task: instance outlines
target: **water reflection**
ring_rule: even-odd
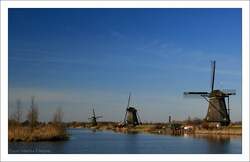
[[[241,136],[217,135],[204,135],[201,134],[197,135],[193,135],[193,138],[198,139],[205,139],[203,140],[207,143],[206,145],[208,152],[212,153],[213,154],[218,154],[227,152],[231,152],[232,147],[231,149],[230,145],[232,144],[231,142],[233,139],[242,141],[241,140]]]
[[[131,133],[127,133],[125,145],[125,150],[127,150],[127,154],[128,153],[132,154],[131,153],[139,152],[139,148],[140,150],[138,142],[139,140],[138,133],[132,132],[133,133],[129,132]]]
[[[95,133],[96,131],[96,129],[91,129],[92,133]]]

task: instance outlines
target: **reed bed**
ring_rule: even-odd
[[[65,128],[63,126],[53,125],[45,125],[43,126],[39,126],[32,129],[30,127],[18,126],[11,126],[8,130],[8,139],[10,142],[15,141],[27,141],[25,142],[34,141],[52,141],[63,140],[67,140],[69,137],[67,133]]]

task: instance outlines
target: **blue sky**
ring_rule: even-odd
[[[226,89],[236,89],[238,95],[231,97],[232,120],[241,120],[241,9],[236,9],[9,9],[9,109],[11,113],[15,107],[16,100],[21,99],[25,114],[30,103],[30,97],[35,95],[40,114],[40,120],[48,121],[52,118],[52,114],[59,105],[63,108],[65,121],[77,120],[86,121],[90,114],[92,105],[96,110],[97,114],[103,115],[103,120],[110,120],[121,121],[123,118],[129,92],[132,92],[132,105],[138,108],[142,121],[167,121],[170,114],[174,120],[181,120],[189,117],[205,117],[207,110],[207,102],[203,99],[191,99],[183,98],[183,91],[209,91],[211,74],[210,69],[210,60],[217,60],[215,88]]]

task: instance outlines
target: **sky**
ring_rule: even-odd
[[[235,89],[237,95],[230,97],[231,121],[241,121],[241,64],[242,55],[241,44],[241,9],[190,9],[9,9],[8,27],[9,63],[9,114],[13,113],[16,107],[16,101],[21,99],[24,121],[31,102],[31,96],[35,96],[35,102],[39,109],[39,121],[48,121],[52,119],[53,112],[59,107],[64,111],[64,121],[87,121],[94,107],[97,115],[102,115],[104,121],[123,121],[129,93],[131,91],[131,106],[137,107],[142,122],[165,122],[170,114],[173,120],[183,120],[192,117],[204,118],[207,112],[208,104],[203,98],[189,98],[183,97],[183,91],[210,91],[211,75],[210,60],[216,60],[215,89]]]

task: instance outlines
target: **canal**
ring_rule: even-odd
[[[68,129],[71,138],[67,141],[49,142],[9,142],[8,148],[9,154],[241,154],[242,147],[242,143],[241,136],[236,137],[230,136],[174,136],[164,135],[142,134],[128,134],[120,133],[109,131],[95,131],[88,129]]]

